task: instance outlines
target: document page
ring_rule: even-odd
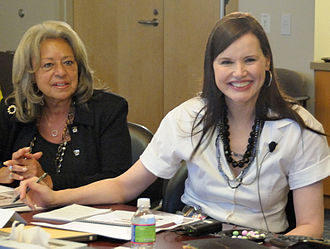
[[[33,216],[33,219],[42,220],[58,221],[63,222],[69,222],[77,220],[85,219],[85,218],[99,214],[106,213],[111,211],[111,209],[106,209],[96,208],[75,204],[73,204],[68,206],[61,208],[56,209],[51,211],[39,213]]]
[[[13,203],[12,203],[16,196],[15,192],[14,194],[14,189],[6,186],[0,185],[0,208],[8,208],[22,206],[27,206],[22,201],[18,200],[17,202]]]
[[[4,209],[0,208],[0,228],[3,228],[9,221],[13,221],[15,220],[19,221],[23,223],[26,223],[26,221],[18,214],[14,211],[9,209]]]
[[[116,210],[109,213],[101,214],[93,216],[90,217],[79,221],[84,221],[86,222],[104,224],[113,225],[126,226],[130,226],[131,222],[131,219],[134,213],[134,212],[130,211],[120,210]],[[156,228],[157,228],[173,223],[182,225],[182,222],[186,224],[190,222],[196,221],[196,219],[195,218],[183,217],[182,215],[178,215],[164,212],[155,212],[156,224]]]

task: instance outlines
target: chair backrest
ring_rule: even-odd
[[[297,72],[293,70],[282,68],[274,68],[275,72],[281,88],[286,94],[292,97],[297,100],[300,104],[306,108],[307,106],[307,102],[310,98],[307,93],[307,85],[306,78],[302,74]]]
[[[128,122],[128,127],[131,138],[131,142],[132,160],[132,164],[134,164],[139,158],[139,157],[145,149],[151,140],[153,136],[152,132],[147,128],[146,127],[136,123]]]
[[[0,87],[3,97],[4,98],[5,98],[11,93],[13,89],[12,80],[12,68],[14,52],[9,51],[7,52],[0,52]]]
[[[182,163],[182,165],[173,177],[167,182],[164,190],[161,210],[167,212],[172,213],[176,213],[176,211],[181,211],[185,205],[181,201],[181,197],[184,192],[185,182],[188,175],[188,171],[185,163]],[[285,210],[289,225],[288,229],[285,231],[288,232],[296,227],[296,220],[294,211],[292,190],[290,190],[288,196],[288,201]]]
[[[286,211],[287,221],[288,219],[289,226],[286,231],[288,232],[296,227],[296,219],[294,209],[293,196],[293,192],[294,191],[290,190],[288,195],[288,199],[285,211]]]
[[[184,163],[183,161],[181,166],[174,176],[168,181],[164,181],[163,193],[163,197],[161,210],[167,212],[172,213],[176,213],[176,211],[180,211],[183,209],[184,205],[181,201],[181,196],[183,195],[185,186],[185,181],[188,176],[188,171],[185,162]]]
[[[136,123],[128,122],[128,127],[131,139],[132,162],[133,165],[139,158],[151,140],[153,136],[152,132],[146,127]],[[152,207],[158,205],[161,200],[163,196],[163,190],[162,192],[163,183],[163,179],[159,178],[153,183],[147,189],[134,200],[129,203],[131,205],[136,205],[137,198],[144,197],[151,199]]]

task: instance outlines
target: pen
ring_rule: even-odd
[[[44,179],[44,178],[49,174],[45,172],[45,173],[38,178],[36,182],[37,183],[38,183]],[[20,195],[17,195],[12,202],[13,203],[14,203],[20,199]],[[31,190],[29,189],[31,188],[27,187],[26,192],[27,193]]]

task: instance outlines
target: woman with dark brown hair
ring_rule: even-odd
[[[134,198],[158,177],[171,178],[185,160],[188,171],[182,202],[206,215],[224,222],[270,231],[276,233],[284,232],[288,227],[285,209],[289,189],[293,190],[296,221],[296,227],[287,234],[294,235],[302,235],[314,237],[323,237],[323,197],[322,180],[328,176],[330,171],[330,158],[328,145],[321,124],[306,110],[292,99],[284,95],[279,88],[273,69],[273,59],[268,40],[262,27],[251,15],[244,13],[232,13],[217,22],[211,33],[206,47],[204,67],[204,84],[201,94],[187,101],[170,111],[162,121],[151,142],[138,161],[125,173],[117,178],[104,180],[79,188],[55,192],[40,184],[33,183],[36,179],[23,182],[20,192],[22,198],[30,205],[65,205],[71,203],[93,204],[105,202],[112,203],[125,202]],[[32,190],[27,196],[25,192],[28,185]]]

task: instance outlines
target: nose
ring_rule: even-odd
[[[57,63],[55,66],[55,76],[61,77],[65,75],[66,74],[66,70],[63,64],[61,63]]]
[[[239,78],[245,76],[246,74],[246,69],[245,64],[241,62],[237,62],[234,69],[233,74],[234,76]]]

